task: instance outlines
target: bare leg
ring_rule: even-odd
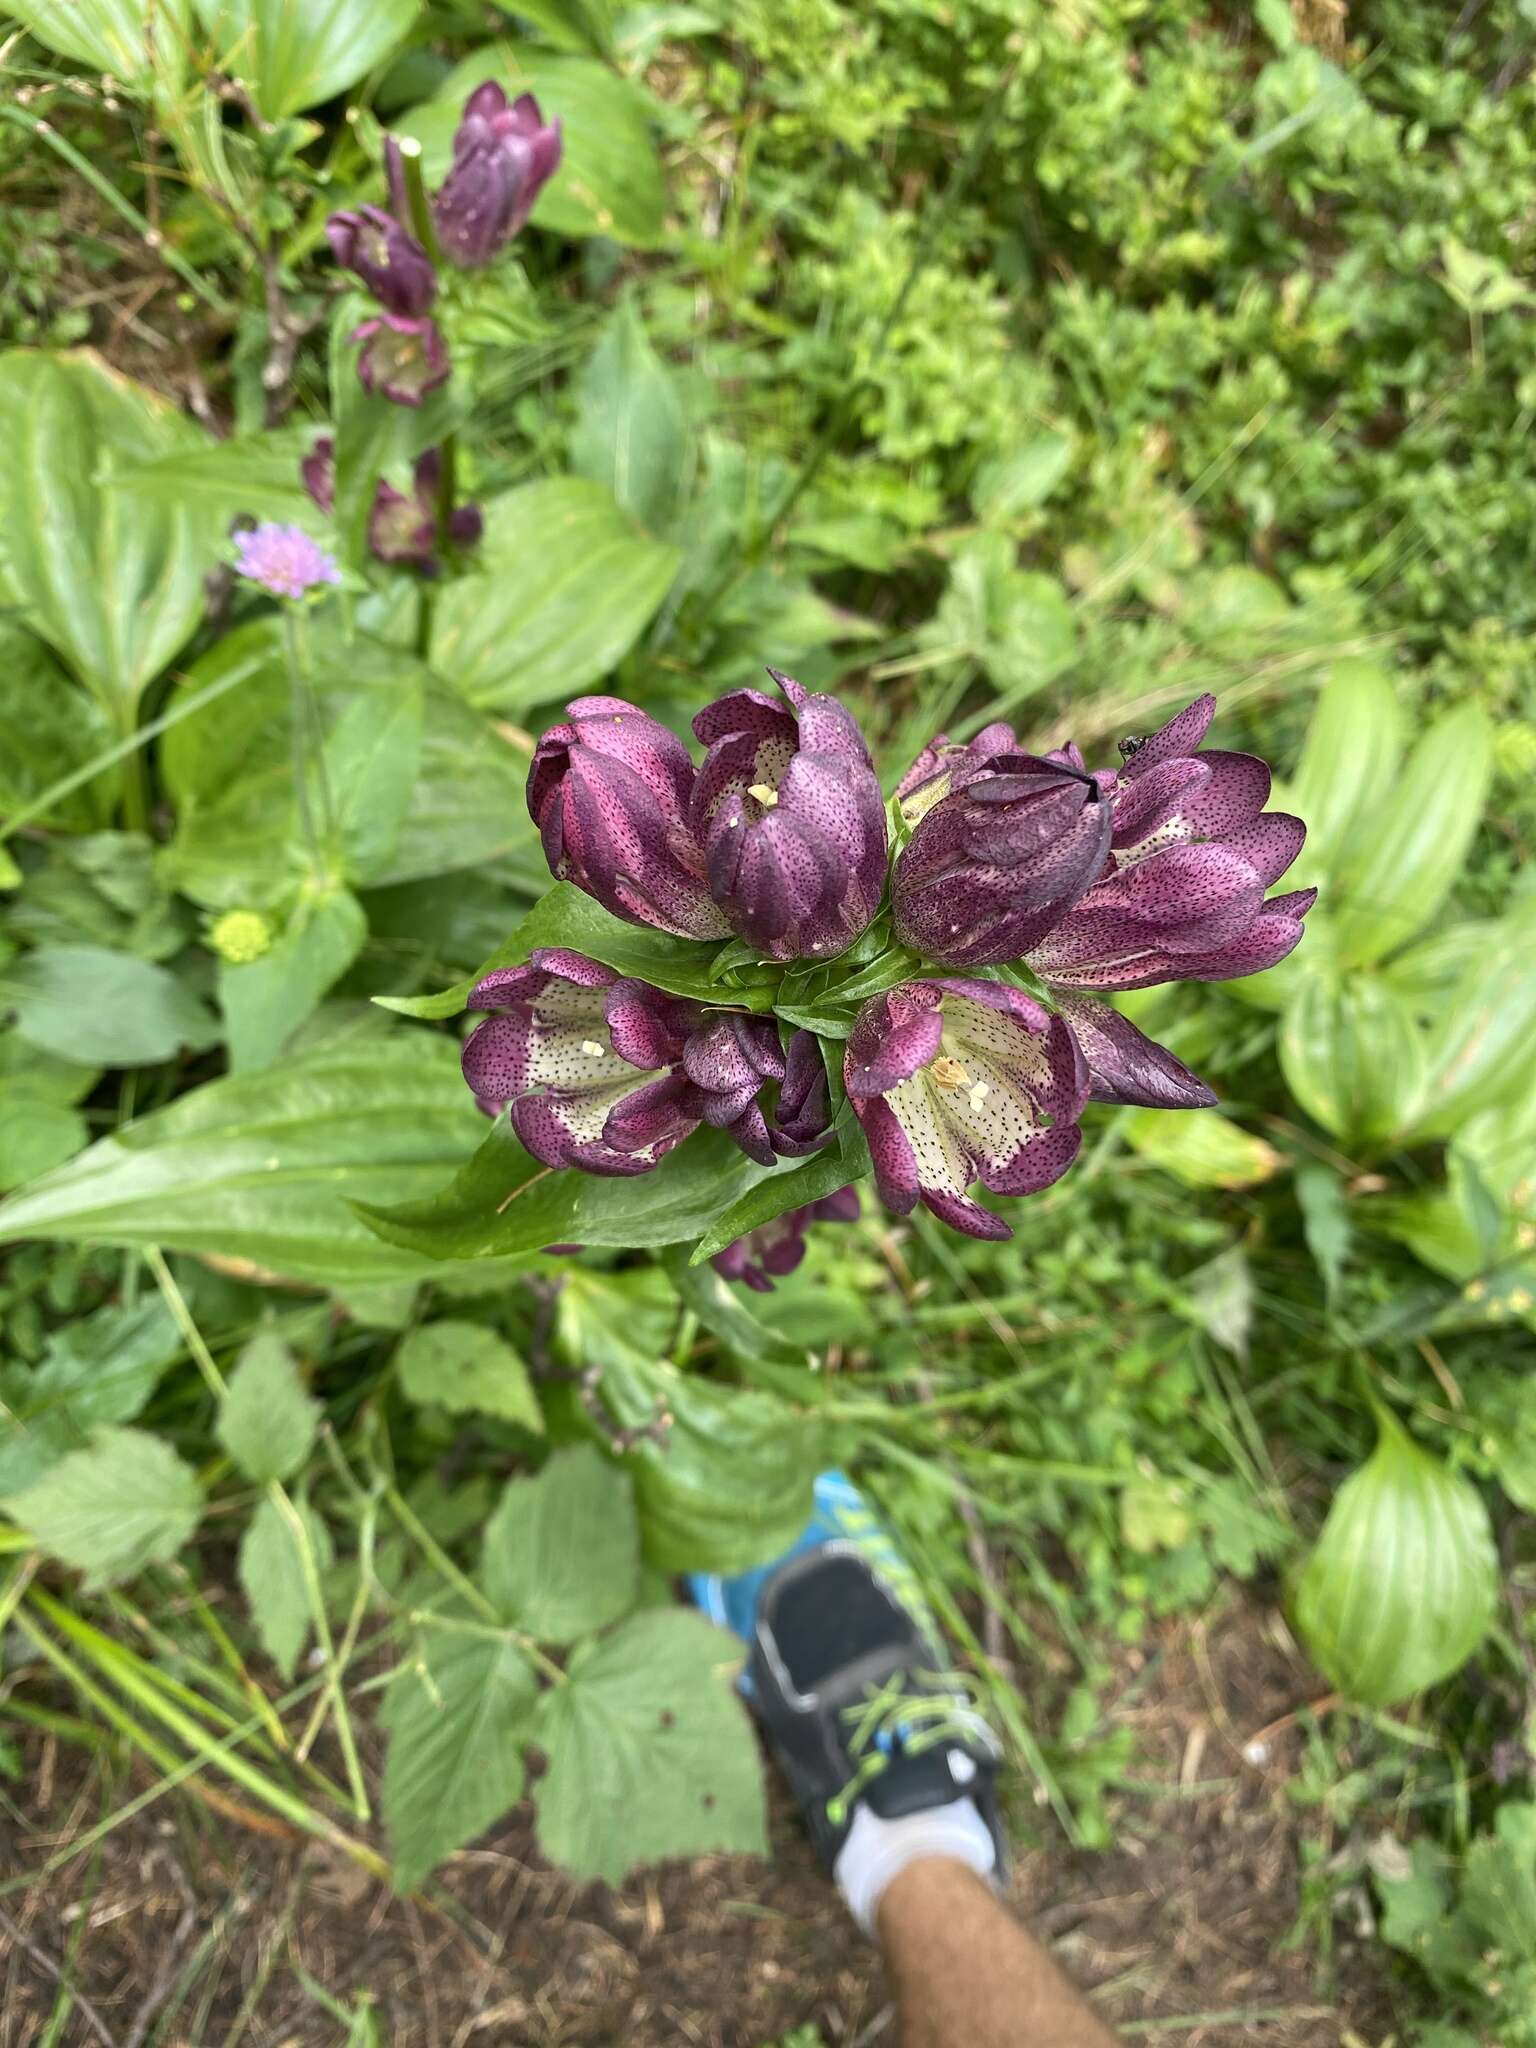
[[[877,1916],[879,1937],[898,2000],[902,2048],[1116,2048],[1114,2038],[1048,1956],[972,1870],[954,1860],[932,1857],[907,1865],[881,1895]]]

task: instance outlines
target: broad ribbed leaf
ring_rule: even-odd
[[[675,380],[651,344],[632,299],[626,298],[614,313],[578,384],[578,419],[571,440],[570,461],[575,472],[609,488],[618,504],[651,533],[667,534],[679,510],[690,457],[687,424]]]
[[[312,427],[290,427],[222,441],[209,438],[142,463],[121,465],[109,479],[111,490],[129,493],[141,503],[157,501],[180,506],[222,531],[239,515],[297,524],[325,541],[332,524],[303,487],[299,463],[316,437]]]
[[[453,69],[432,100],[401,119],[398,130],[421,141],[428,183],[441,179],[450,163],[452,137],[468,94],[486,79],[499,79],[510,97],[532,91],[547,119],[560,118],[564,152],[559,170],[539,196],[532,213],[533,224],[564,235],[599,235],[638,248],[658,248],[665,233],[665,191],[649,127],[654,102],[599,61],[518,43],[485,47]]]
[[[324,1284],[345,1285],[426,1276],[424,1263],[381,1242],[351,1213],[349,1195],[407,1202],[441,1184],[485,1129],[459,1074],[456,1048],[435,1035],[403,1030],[398,1036],[327,1047],[263,1073],[214,1081],[94,1145],[80,1157],[0,1205],[0,1241],[27,1238],[140,1245],[154,1243],[250,1261],[258,1267]]]
[[[0,623],[0,758],[0,821],[20,814],[54,785],[107,752],[117,736],[101,705],[70,679],[44,644],[10,622]],[[56,830],[91,832],[109,821],[116,793],[119,772],[113,767],[60,799],[38,822]]]
[[[1404,943],[1429,922],[1453,887],[1479,823],[1492,769],[1492,730],[1484,711],[1469,702],[1443,715],[1423,734],[1389,793],[1365,824],[1329,894],[1332,929],[1340,960],[1347,965],[1370,964]]]
[[[571,1659],[569,1681],[541,1696],[535,1731],[551,1762],[535,1791],[539,1843],[547,1858],[575,1878],[617,1884],[638,1865],[713,1852],[763,1853],[766,1845],[759,1753],[745,1711],[729,1684],[741,1645],[696,1615],[673,1609],[640,1614]]]
[[[1412,1127],[1412,1137],[1452,1137],[1464,1129],[1470,1117],[1505,1100],[1513,1106],[1527,1102],[1536,1086],[1536,909],[1529,900],[1483,933],[1482,952],[1463,979],[1441,1004],[1442,1018],[1429,1033],[1422,1105]]]
[[[1318,880],[1335,875],[1349,849],[1358,842],[1368,844],[1375,832],[1381,806],[1392,786],[1401,756],[1406,723],[1389,675],[1373,662],[1355,659],[1338,662],[1316,702],[1296,776],[1287,794],[1286,806],[1306,822],[1308,838],[1295,872]]]
[[[167,83],[181,76],[192,29],[188,0],[13,0],[8,0],[7,12],[26,25],[46,46],[142,93],[159,80]]]
[[[197,0],[199,16],[216,47],[219,67],[247,84],[261,113],[272,123],[318,104],[345,90],[386,58],[413,26],[421,0]]]
[[[128,953],[90,945],[43,945],[8,962],[0,971],[0,1004],[14,1013],[17,1032],[44,1051],[94,1067],[124,1067],[172,1059],[183,1045],[201,1050],[217,1040],[217,1027],[205,1004],[169,970]]]
[[[579,1445],[557,1452],[535,1477],[510,1481],[485,1528],[480,1577],[482,1589],[506,1621],[542,1642],[564,1645],[604,1627],[625,1613],[634,1602],[638,1586],[639,1538],[630,1479],[592,1446]]]
[[[1129,1145],[1141,1156],[1189,1186],[1237,1188],[1254,1185],[1272,1177],[1282,1162],[1274,1147],[1219,1112],[1137,1109],[1126,1112],[1121,1125]]]
[[[1337,1689],[1371,1706],[1389,1706],[1457,1671],[1480,1643],[1496,1608],[1498,1568],[1486,1507],[1473,1485],[1417,1446],[1393,1417],[1380,1411],[1378,1446],[1369,1460],[1341,1486],[1295,1589],[1295,1619],[1310,1654]]]
[[[7,457],[0,469],[0,581],[25,624],[51,644],[107,707],[123,718],[147,684],[185,644],[203,612],[203,573],[223,549],[225,537],[176,505],[110,488],[105,481],[120,464],[136,464],[201,444],[203,437],[173,406],[113,372],[90,353],[55,356],[18,348],[0,355],[0,440]]]
[[[1400,1135],[1412,1126],[1423,1097],[1425,1065],[1423,1034],[1406,1003],[1377,975],[1363,971],[1337,976],[1323,971],[1305,975],[1285,1012],[1278,1043],[1285,1081],[1298,1102],[1324,1129],[1346,1142],[1378,1142]]]
[[[219,1000],[226,1024],[231,1072],[245,1072],[271,1065],[292,1033],[316,1010],[326,993],[354,961],[367,937],[366,916],[352,893],[340,888],[300,898],[286,927],[267,954],[253,962],[220,965]]]
[[[470,574],[446,586],[440,595],[432,646],[432,667],[472,704],[520,713],[555,699],[578,695],[608,673],[634,644],[667,593],[680,559],[678,549],[646,537],[616,502],[610,489],[582,478],[560,478],[524,485],[488,505],[485,536]]]

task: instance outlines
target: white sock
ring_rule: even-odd
[[[855,1921],[869,1938],[875,1938],[877,1906],[887,1887],[908,1864],[930,1857],[943,1857],[966,1865],[984,1877],[992,1877],[997,1862],[994,1842],[972,1799],[962,1796],[938,1807],[892,1819],[882,1819],[861,1802],[857,1808],[850,1832],[834,1863],[834,1879]]]

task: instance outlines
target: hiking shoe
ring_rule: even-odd
[[[992,1838],[999,1873],[1005,1866],[1005,1843],[994,1786],[1001,1748],[976,1707],[968,1680],[947,1666],[913,1575],[866,1503],[843,1475],[831,1472],[818,1479],[814,1520],[784,1559],[734,1580],[698,1575],[689,1582],[695,1601],[708,1616],[742,1636],[750,1650],[741,1685],[786,1773],[821,1859],[832,1870],[860,1807],[887,1821],[970,1800]]]

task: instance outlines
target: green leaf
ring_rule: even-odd
[[[696,1615],[667,1609],[639,1614],[570,1661],[569,1682],[542,1695],[536,1736],[551,1761],[535,1792],[538,1836],[544,1855],[574,1878],[618,1884],[638,1865],[715,1852],[763,1854],[766,1849],[763,1793],[756,1741],[729,1683],[741,1646]]]
[[[1476,1114],[1507,1101],[1511,1107],[1529,1100],[1536,1074],[1536,906],[1529,899],[1485,932],[1481,953],[1442,1008],[1440,1019],[1429,1032],[1421,1104],[1410,1130],[1414,1139],[1455,1136]]]
[[[421,0],[196,0],[201,23],[215,44],[217,67],[247,84],[262,116],[275,123],[344,92],[391,54],[413,27]]]
[[[1497,1602],[1498,1565],[1486,1508],[1474,1487],[1419,1447],[1389,1413],[1378,1410],[1379,1440],[1371,1459],[1341,1486],[1295,1588],[1295,1619],[1310,1654],[1337,1689],[1371,1706],[1389,1706],[1452,1674],[1471,1656],[1486,1632]]]
[[[431,664],[470,704],[521,713],[549,700],[577,694],[609,673],[638,638],[670,588],[680,557],[677,549],[642,535],[608,489],[583,478],[560,478],[524,485],[491,502],[486,509],[486,532],[470,573],[447,585],[438,596]]]
[[[521,1795],[525,1776],[520,1747],[528,1739],[537,1686],[530,1665],[511,1643],[443,1632],[427,1638],[416,1660],[402,1668],[390,1689],[379,1718],[390,1736],[381,1799],[394,1853],[394,1885],[401,1892],[417,1887],[441,1860],[497,1820]]]
[[[52,645],[121,724],[129,717],[144,687],[181,649],[201,618],[204,605],[203,573],[223,550],[223,534],[197,525],[185,509],[111,490],[105,483],[119,464],[142,462],[201,442],[201,434],[168,403],[114,373],[90,353],[54,356],[17,348],[0,354],[0,436],[9,454],[0,474],[0,581],[20,610],[23,622]]]
[[[394,1357],[403,1390],[411,1401],[436,1404],[454,1413],[481,1413],[513,1422],[534,1433],[544,1432],[543,1414],[523,1362],[502,1336],[480,1324],[454,1320],[442,1320],[416,1328],[404,1338]]]
[[[633,1606],[638,1588],[639,1544],[632,1488],[628,1477],[590,1446],[577,1446],[557,1452],[535,1477],[510,1481],[485,1529],[479,1584],[505,1620],[541,1642],[563,1645],[607,1626]]]
[[[651,533],[667,534],[678,514],[690,460],[689,436],[676,382],[651,345],[632,297],[626,297],[612,316],[577,385],[578,414],[569,449],[573,471],[609,489],[619,506]]]
[[[1273,1176],[1281,1162],[1274,1147],[1218,1112],[1139,1109],[1127,1111],[1121,1125],[1131,1149],[1188,1186],[1237,1188],[1255,1185]]]
[[[452,139],[466,96],[485,79],[498,79],[512,99],[527,91],[536,95],[546,118],[560,117],[564,152],[560,169],[540,194],[531,216],[535,225],[559,234],[604,237],[640,249],[660,248],[664,240],[666,196],[649,128],[655,104],[644,92],[589,57],[543,51],[526,43],[504,43],[479,49],[446,77],[433,101],[404,116],[398,130],[421,141],[428,183],[441,179],[450,163]]]
[[[1481,1836],[1470,1845],[1462,1876],[1460,1912],[1475,1931],[1477,1953],[1497,1952],[1507,1963],[1536,1961],[1536,1802],[1508,1799],[1499,1804],[1492,1833]]]
[[[666,1271],[682,1302],[708,1331],[719,1337],[749,1367],[764,1362],[806,1366],[809,1348],[777,1327],[777,1298],[767,1302],[745,1287],[730,1282],[708,1265],[690,1264],[686,1247],[672,1247],[666,1254]]]
[[[214,1081],[101,1141],[66,1166],[0,1204],[0,1237],[168,1246],[249,1261],[260,1268],[336,1287],[426,1276],[430,1269],[384,1244],[353,1216],[345,1198],[365,1191],[383,1202],[412,1200],[442,1182],[485,1129],[460,1076],[456,1047],[437,1035],[405,1030],[391,1038],[350,1040],[289,1059],[272,1071]]]
[[[183,1350],[181,1337],[164,1303],[156,1295],[127,1308],[108,1306],[51,1334],[43,1360],[34,1370],[17,1363],[0,1365],[0,1499],[31,1486],[64,1455],[85,1445],[94,1427],[131,1421],[140,1413],[166,1371]]]
[[[260,1501],[242,1539],[238,1557],[238,1573],[258,1638],[285,1681],[291,1678],[314,1621],[303,1565],[294,1532],[276,1501],[269,1496]],[[304,1524],[317,1572],[324,1572],[333,1562],[334,1550],[328,1529],[319,1515],[304,1501],[295,1501],[292,1506]]]
[[[1330,904],[1339,959],[1348,967],[1372,963],[1406,942],[1433,918],[1455,883],[1482,814],[1493,766],[1493,731],[1483,710],[1469,702],[1441,716],[1420,738],[1390,794],[1372,815],[1369,836],[1339,879],[1339,902]]]
[[[53,1555],[84,1573],[87,1589],[127,1579],[151,1562],[167,1560],[192,1535],[203,1499],[195,1475],[165,1442],[138,1429],[101,1428],[85,1448],[69,1453],[40,1482],[5,1503],[12,1518]]]
[[[217,1041],[217,1028],[206,1006],[166,969],[128,954],[91,946],[43,946],[8,963],[0,972],[0,1000],[14,1012],[16,1029],[24,1038],[55,1055],[98,1067],[144,1065],[174,1058],[183,1045],[200,1050]]]
[[[856,1120],[850,1117],[831,1144],[790,1170],[767,1176],[738,1198],[707,1228],[690,1255],[689,1265],[697,1267],[741,1237],[791,1210],[823,1199],[863,1177],[869,1170],[868,1149]]]
[[[310,1396],[291,1351],[274,1333],[262,1331],[245,1345],[230,1377],[216,1424],[217,1437],[246,1477],[261,1484],[290,1477],[302,1467],[312,1447],[321,1410],[320,1404]]]
[[[339,888],[301,897],[285,930],[262,959],[238,965],[220,963],[218,1000],[225,1019],[231,1071],[239,1074],[271,1065],[292,1033],[315,1012],[327,992],[354,961],[367,938],[367,920],[360,904],[348,890]]]
[[[507,939],[472,974],[437,995],[411,998],[377,997],[380,1006],[420,1019],[437,1020],[461,1014],[476,983],[491,971],[524,962],[539,948],[567,948],[675,994],[719,1004],[723,991],[712,975],[716,947],[621,921],[570,882],[557,882],[539,899]]]
[[[66,0],[19,0],[7,10],[51,49],[85,64],[92,72],[108,74],[131,89],[143,91],[158,81],[180,77],[191,35],[189,0]]]
[[[1254,1284],[1252,1272],[1244,1247],[1238,1243],[1189,1275],[1186,1285],[1196,1319],[1215,1343],[1240,1359],[1246,1359],[1253,1314]]]
[[[101,705],[69,678],[40,640],[10,623],[0,621],[0,669],[6,680],[0,695],[0,820],[26,811],[44,792],[109,749],[117,736]],[[90,831],[105,823],[112,810],[118,773],[111,768],[57,801],[41,820],[58,830]]]
[[[70,1159],[88,1142],[89,1132],[83,1116],[73,1108],[40,1098],[24,1088],[0,1083],[0,1193],[6,1193]]]
[[[290,427],[219,441],[211,439],[138,463],[123,463],[105,480],[108,490],[125,493],[140,504],[152,502],[181,508],[222,532],[240,515],[298,525],[325,541],[332,522],[316,505],[301,481],[300,465],[315,437],[311,427]]]
[[[1309,879],[1331,877],[1354,846],[1369,844],[1397,773],[1403,747],[1406,721],[1390,675],[1374,661],[1350,659],[1335,663],[1313,711],[1297,773],[1287,797],[1287,807],[1301,817],[1307,826],[1307,842],[1296,871]]]
[[[1423,1097],[1425,1065],[1423,1035],[1408,1007],[1380,976],[1359,972],[1339,977],[1325,971],[1305,974],[1284,1013],[1279,1040],[1280,1064],[1287,1084],[1301,1107],[1329,1132],[1347,1143],[1384,1141],[1410,1129]]]
[[[1336,1297],[1353,1234],[1344,1184],[1333,1168],[1317,1160],[1298,1165],[1293,1181],[1308,1249],[1321,1276],[1330,1302]]]
[[[1074,439],[1069,432],[1047,431],[1024,443],[1020,447],[985,464],[972,493],[981,518],[1009,520],[1045,502],[1067,471],[1074,451]]]

